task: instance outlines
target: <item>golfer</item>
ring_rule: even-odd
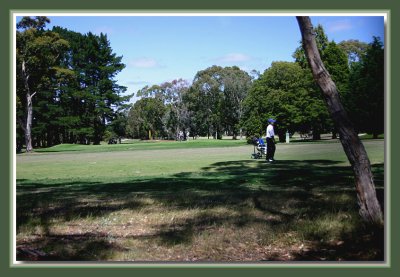
[[[267,126],[266,135],[267,151],[266,160],[270,162],[273,162],[274,160],[275,149],[276,150],[274,135],[275,137],[274,128],[274,124],[276,121],[275,119],[271,118],[268,120],[269,125]]]

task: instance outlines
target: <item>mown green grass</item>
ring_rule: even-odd
[[[41,153],[60,152],[83,152],[87,153],[102,152],[125,151],[150,150],[176,149],[197,148],[226,147],[242,146],[246,144],[246,140],[236,140],[228,139],[218,140],[201,138],[201,139],[182,141],[167,141],[151,140],[147,141],[131,140],[124,141],[120,144],[114,144],[110,145],[103,142],[99,145],[64,144],[57,145],[49,148],[36,149],[35,152]]]
[[[38,258],[44,260],[171,261],[251,261],[274,260],[355,260],[360,261],[383,260],[383,239],[379,232],[369,230],[359,218],[351,170],[340,144],[277,144],[276,163],[270,164],[262,160],[249,159],[254,147],[250,145],[236,145],[237,142],[227,141],[231,146],[218,147],[211,141],[211,147],[198,147],[194,144],[177,142],[178,148],[155,143],[142,149],[121,151],[108,151],[106,145],[101,152],[87,150],[23,154],[17,156],[17,238],[18,258],[22,260],[34,260],[23,249],[35,249],[45,253]],[[373,166],[379,199],[383,202],[384,158],[384,141],[364,141]]]
[[[215,141],[210,141],[211,148],[199,147],[197,143],[172,143],[171,147],[176,145],[180,147],[185,146],[185,148],[173,148],[161,149],[157,147],[164,147],[165,142],[151,143],[147,149],[140,149],[142,142],[137,148],[130,146],[131,150],[123,151],[108,151],[108,145],[102,145],[98,148],[104,147],[104,151],[89,152],[86,148],[98,146],[85,146],[83,151],[46,152],[17,155],[17,179],[75,179],[88,178],[92,180],[112,178],[132,178],[150,176],[168,176],[168,175],[188,172],[193,174],[204,171],[203,169],[213,164],[234,161],[254,161],[249,158],[254,150],[252,145],[241,145],[236,141],[222,142],[224,147],[215,147]],[[299,143],[293,144],[279,143],[277,147],[275,158],[279,161],[286,161],[329,160],[342,165],[349,165],[340,143],[320,144]],[[384,158],[383,141],[366,141],[365,145],[367,149],[372,163],[382,163]],[[79,149],[80,145],[73,145],[73,149]],[[199,143],[203,146],[207,141]],[[233,145],[230,148],[224,145]],[[262,160],[254,160],[257,162]]]

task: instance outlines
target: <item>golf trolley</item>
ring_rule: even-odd
[[[252,154],[251,153],[251,158],[255,159],[259,159],[266,155],[267,151],[267,148],[265,144],[263,139],[261,138],[254,138],[253,141],[254,150]]]

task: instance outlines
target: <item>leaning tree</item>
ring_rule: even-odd
[[[365,149],[354,128],[340,100],[338,90],[329,73],[326,69],[321,59],[316,42],[312,24],[310,18],[306,16],[298,16],[297,19],[302,36],[303,46],[314,78],[316,82],[321,89],[330,114],[338,131],[343,148],[351,164],[355,177],[355,182],[360,210],[361,217],[367,222],[379,225],[383,225],[383,218],[381,208],[377,199],[373,176],[369,159]]]

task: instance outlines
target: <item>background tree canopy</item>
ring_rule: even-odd
[[[220,138],[224,135],[231,135],[234,139],[241,137],[264,136],[268,117],[275,117],[277,121],[276,130],[280,140],[284,140],[286,132],[312,133],[313,139],[320,139],[321,133],[336,133],[320,92],[313,79],[301,45],[293,53],[294,62],[275,61],[261,74],[248,73],[236,66],[224,67],[215,65],[197,72],[192,81],[180,79],[144,87],[135,94],[139,99],[133,104],[128,101],[133,95],[126,95],[126,88],[118,84],[115,78],[125,67],[120,56],[113,52],[106,34],[96,35],[92,33],[82,34],[59,27],[46,31],[47,17],[23,17],[17,27],[17,146],[46,147],[62,143],[98,144],[111,137],[128,137],[144,139],[175,139],[180,130],[193,137],[200,136]],[[370,44],[354,40],[337,43],[329,40],[322,26],[318,25],[315,29],[317,43],[323,62],[337,85],[341,97],[357,131],[369,133],[375,137],[384,132],[384,46],[379,38],[374,37]]]

